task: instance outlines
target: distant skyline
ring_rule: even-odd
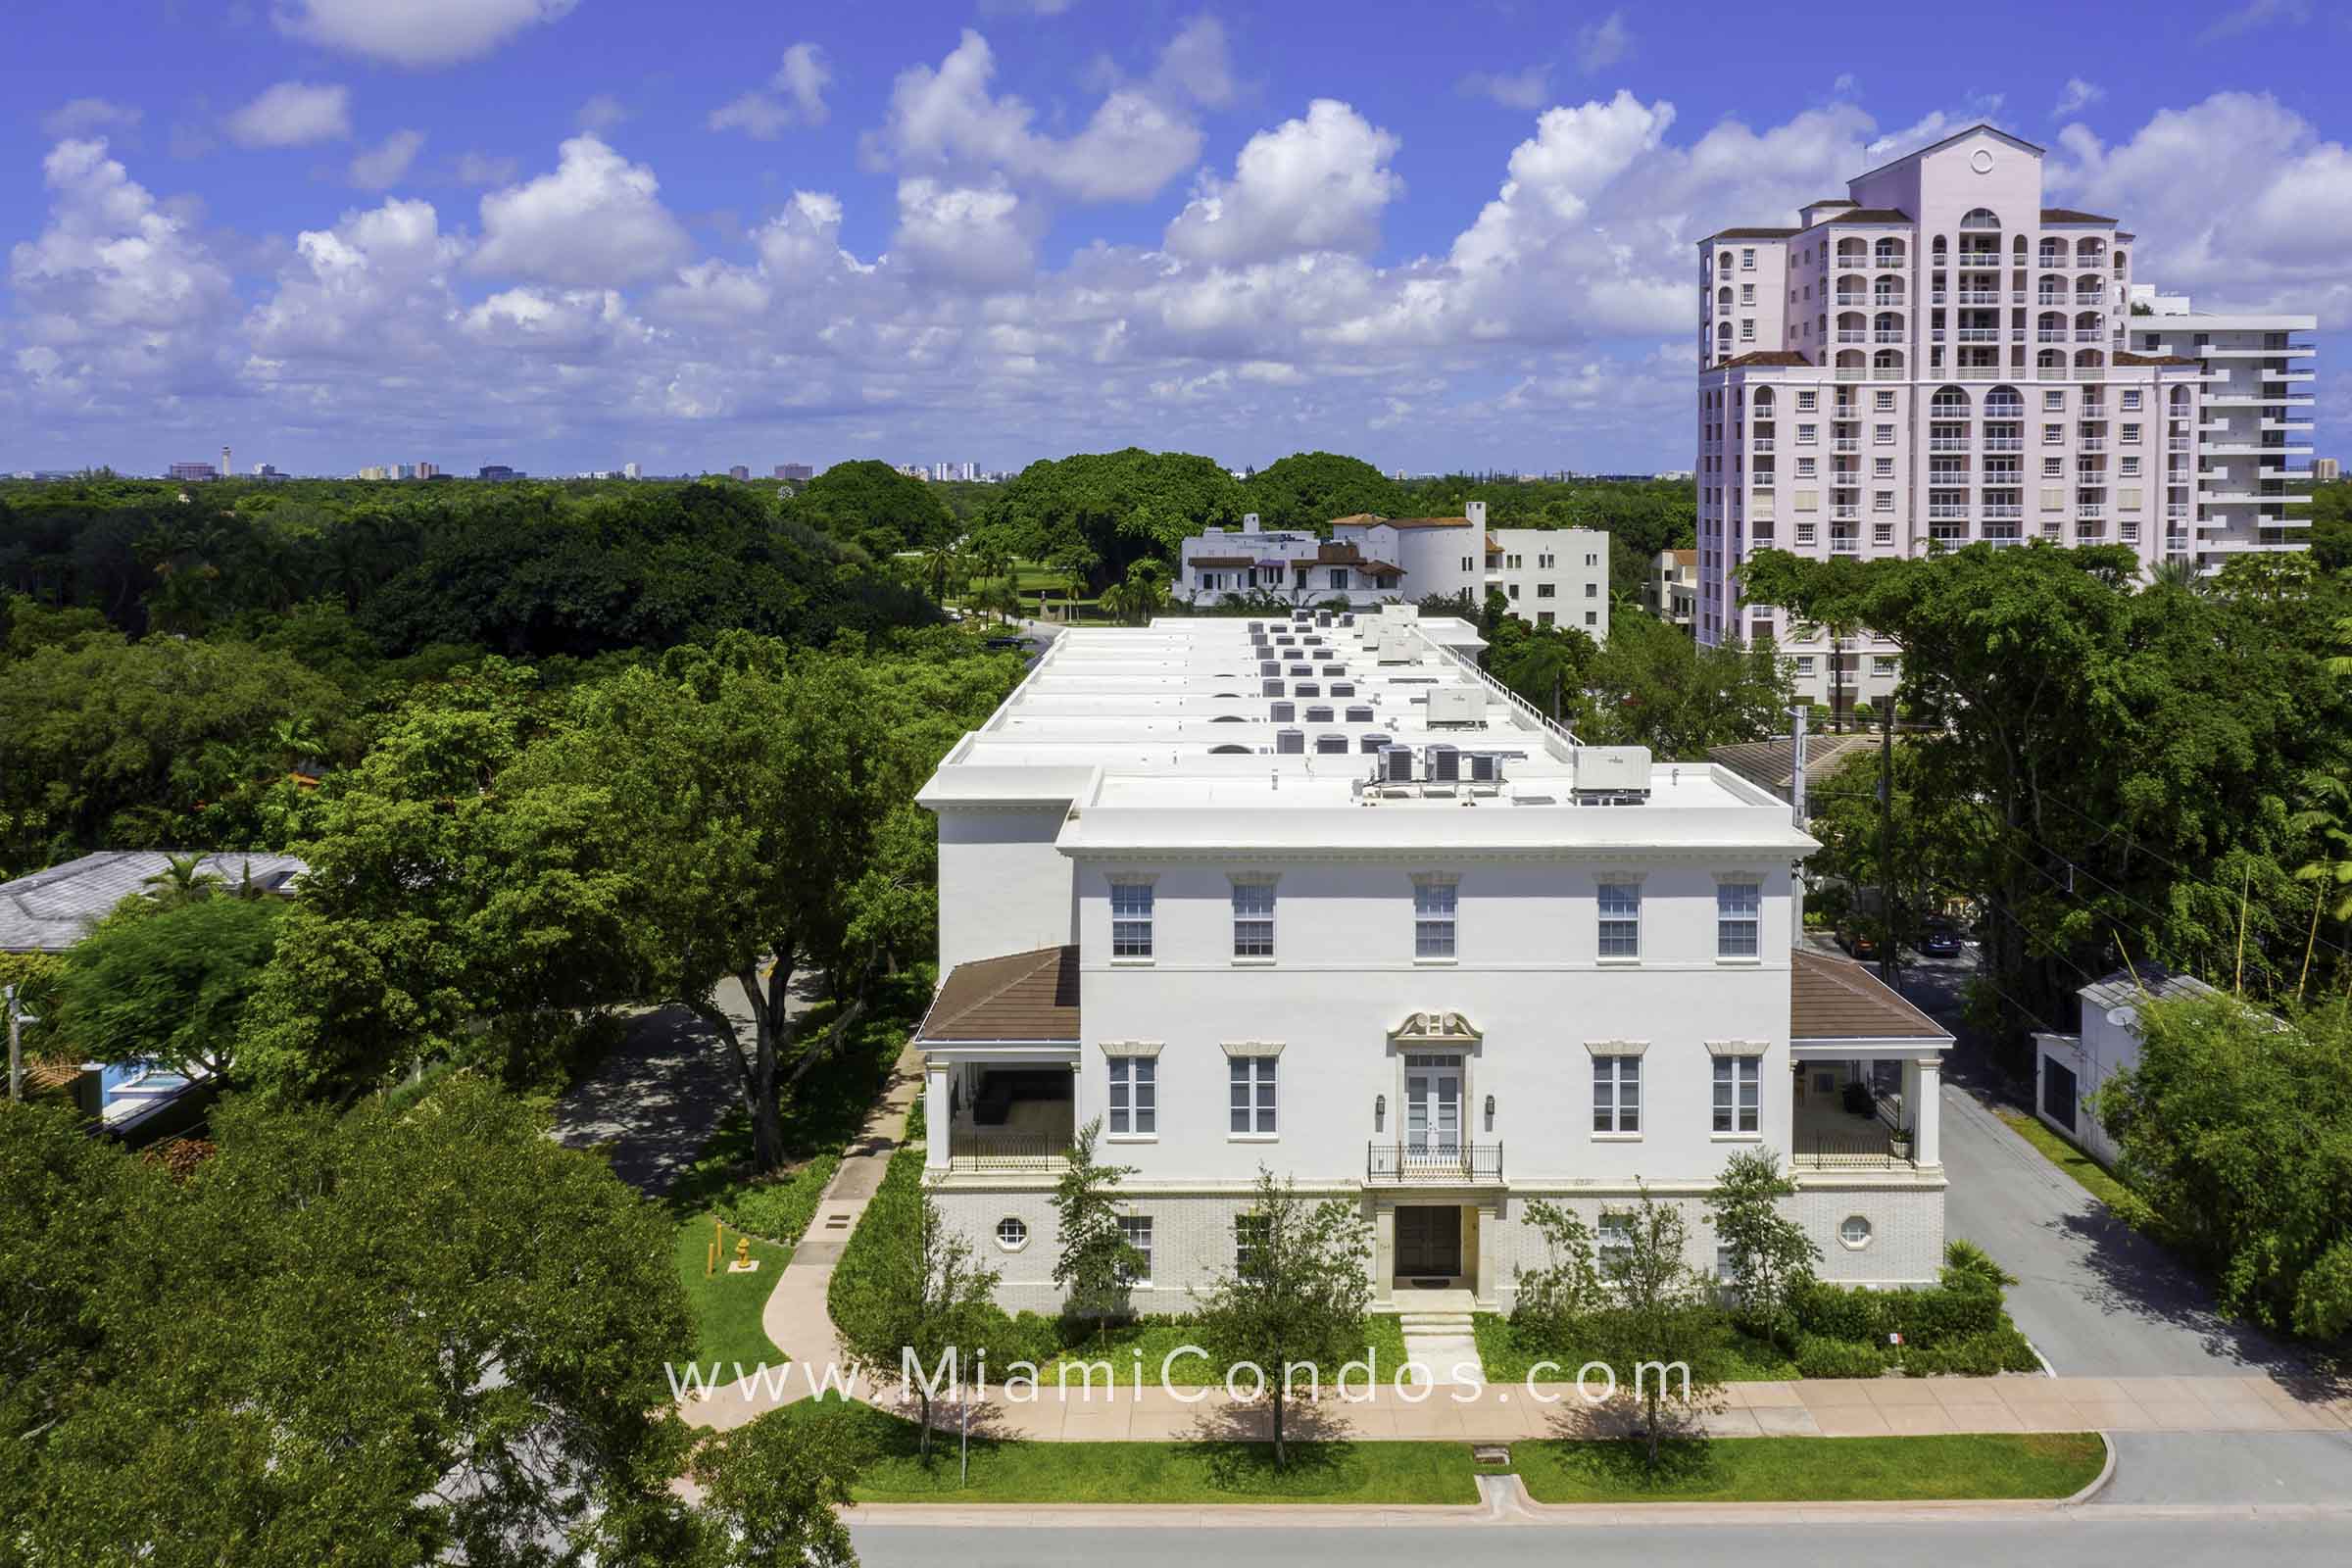
[[[18,0],[0,112],[0,473],[102,466],[144,474],[220,452],[308,474],[425,459],[464,475],[489,463],[559,475],[638,462],[649,474],[968,457],[986,470],[1129,444],[1199,451],[1236,468],[1321,447],[1405,470],[1653,472],[1690,466],[1696,238],[1730,223],[1777,223],[1869,166],[1983,118],[2047,147],[2051,197],[2123,217],[2137,230],[2136,274],[2210,308],[2316,310],[2322,322],[2317,450],[2340,456],[2351,410],[2352,111],[2304,62],[2345,55],[2352,14],[2312,0],[2069,6],[1987,0],[1955,14],[1889,8],[1859,28],[1802,8],[1642,7],[996,0],[822,11],[636,0],[126,0],[95,30],[86,5]]]

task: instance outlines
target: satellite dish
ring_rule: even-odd
[[[2131,1027],[2134,1021],[2135,1014],[2132,1008],[2126,1006],[2109,1009],[2105,1015],[2108,1022],[2119,1027]]]

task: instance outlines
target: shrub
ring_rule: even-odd
[[[1789,1304],[1798,1340],[1809,1337],[1871,1344],[1883,1342],[1887,1316],[1885,1295],[1812,1281],[1792,1295]]]
[[[1794,1345],[1793,1357],[1800,1375],[1805,1378],[1868,1378],[1880,1376],[1886,1367],[1886,1358],[1882,1350],[1870,1344],[1800,1335]]]
[[[837,1154],[819,1156],[780,1179],[752,1181],[726,1190],[715,1205],[728,1224],[761,1239],[789,1246],[797,1245],[812,1218],[822,1194],[841,1162]]]
[[[1939,1345],[1915,1349],[1906,1345],[1901,1357],[1902,1364],[1914,1376],[1939,1375],[1988,1376],[2007,1371],[2035,1373],[2042,1366],[2026,1338],[2012,1327],[2005,1326],[1991,1331],[1957,1338]]]
[[[2008,1274],[1983,1248],[1970,1241],[1954,1240],[1947,1244],[1942,1281],[1945,1286],[1957,1288],[1972,1284],[1987,1287],[1997,1294],[2008,1286],[2019,1283],[2017,1278]]]

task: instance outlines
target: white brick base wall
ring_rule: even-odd
[[[1899,1286],[1932,1284],[1940,1266],[1944,1243],[1942,1187],[1841,1176],[1834,1187],[1808,1186],[1788,1202],[1821,1250],[1820,1277],[1838,1283]],[[1033,1183],[988,1191],[957,1184],[935,1190],[942,1213],[970,1240],[984,1262],[1003,1271],[998,1299],[1007,1310],[1056,1311],[1063,1296],[1052,1279],[1058,1252],[1051,1191]],[[1233,1220],[1251,1205],[1250,1193],[1129,1193],[1123,1199],[1125,1211],[1152,1219],[1152,1282],[1133,1293],[1138,1312],[1179,1314],[1195,1310],[1195,1295],[1232,1262]],[[1543,1238],[1524,1213],[1530,1199],[1544,1199],[1571,1208],[1595,1230],[1601,1211],[1633,1200],[1633,1192],[1585,1188],[1570,1193],[1512,1192],[1504,1200],[1492,1253],[1499,1279],[1482,1283],[1502,1311],[1513,1305],[1517,1266],[1541,1267],[1548,1260]],[[1684,1206],[1690,1234],[1690,1266],[1712,1273],[1716,1243],[1698,1195],[1652,1195]],[[1000,1245],[997,1227],[1008,1216],[1025,1224],[1029,1239],[1015,1250]],[[1854,1214],[1870,1223],[1870,1239],[1858,1249],[1842,1243],[1839,1229]],[[1312,1196],[1343,1196],[1363,1202],[1367,1218],[1391,1197],[1348,1192]]]

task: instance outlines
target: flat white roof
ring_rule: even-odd
[[[1361,849],[1536,849],[1739,848],[1802,855],[1818,845],[1792,826],[1786,803],[1708,761],[1654,760],[1638,780],[1639,758],[1618,758],[1612,806],[1578,768],[1602,757],[1477,670],[1478,632],[1469,622],[1394,608],[1320,624],[1275,615],[1162,619],[1141,628],[1073,628],[1062,633],[996,714],[956,746],[917,798],[923,806],[1018,805],[1069,812],[1057,840],[1067,854],[1221,847],[1262,853]],[[1434,746],[1499,759],[1499,781],[1431,780],[1400,788],[1375,779],[1379,749],[1402,746],[1425,760]],[[1292,645],[1254,649],[1251,624]],[[1287,731],[1304,751],[1278,750]],[[1280,675],[1260,674],[1261,661],[1281,665]]]

